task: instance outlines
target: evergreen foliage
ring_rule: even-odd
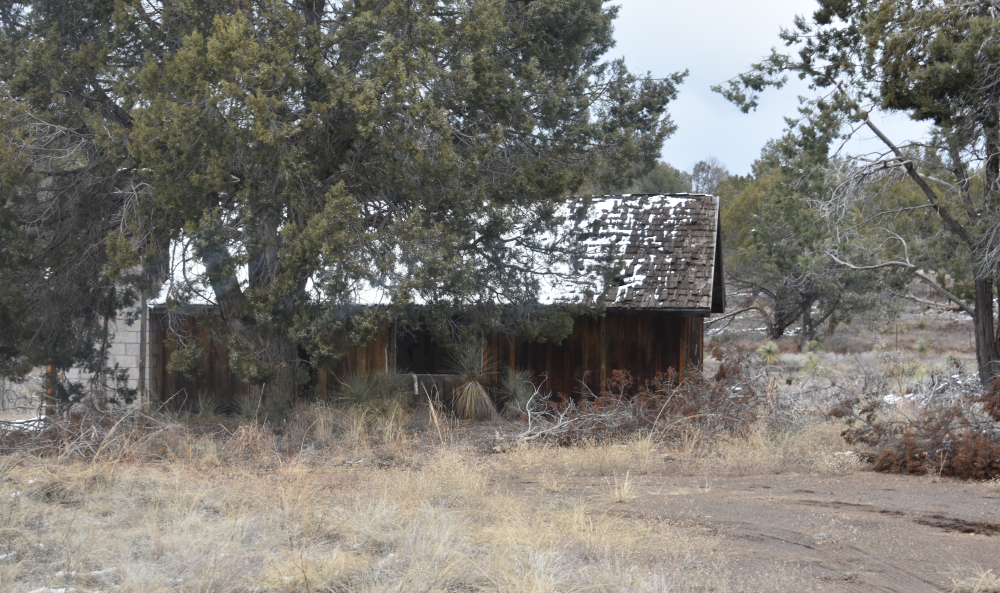
[[[246,382],[292,393],[300,361],[326,366],[395,319],[405,319],[421,303],[423,321],[440,335],[454,338],[472,326],[517,328],[529,316],[549,315],[537,307],[538,276],[570,261],[579,249],[573,235],[558,236],[560,203],[587,182],[613,184],[653,168],[662,141],[675,129],[665,110],[685,74],[656,79],[631,74],[621,60],[605,61],[617,9],[597,0],[356,0],[286,3],[267,0],[166,3],[125,0],[27,0],[5,3],[0,11],[0,250],[0,370],[8,377],[44,360],[65,367],[87,356],[108,288],[115,284],[152,294],[170,277],[170,307],[202,302],[217,305],[222,321],[211,329],[230,354],[231,368]],[[58,286],[50,309],[32,313],[41,287]],[[564,321],[542,324],[565,333]]]

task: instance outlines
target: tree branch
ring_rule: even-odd
[[[964,242],[975,251],[975,245],[965,228],[945,209],[940,205],[938,197],[910,160],[905,160],[902,164],[908,175],[916,182],[936,211],[949,228]],[[865,123],[900,159],[904,158],[903,153],[881,130],[872,123],[870,117],[866,117]]]
[[[865,266],[857,266],[839,259],[832,252],[826,252],[827,255],[836,263],[849,269],[858,271],[873,270],[889,267],[901,267],[910,268],[914,267],[912,263],[906,262],[890,261],[875,265]]]
[[[973,309],[960,298],[941,286],[928,276],[922,272],[918,271],[914,271],[914,276],[935,289],[954,303],[962,310],[970,315],[973,315]],[[827,252],[827,254],[836,263],[852,270],[871,270],[889,267],[897,267],[912,268],[915,266],[908,262],[901,262],[893,261],[871,266],[857,266],[841,260],[831,253]]]
[[[915,276],[925,283],[935,289],[957,305],[958,307],[971,316],[974,315],[973,309],[970,307],[961,299],[941,286],[929,277],[922,273],[923,272],[915,271]]]
[[[723,315],[705,322],[705,325],[708,326],[731,317],[734,317],[739,314],[748,311],[755,310],[764,315],[764,311],[758,306],[752,306],[750,307],[744,308],[734,312]]]

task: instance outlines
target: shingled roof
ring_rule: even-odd
[[[654,313],[702,315],[724,311],[725,303],[719,228],[719,198],[701,194],[632,195],[577,197],[569,208],[584,213],[585,220],[576,222],[589,230],[588,253],[595,257],[609,252],[621,264],[605,292],[605,305],[610,313]],[[577,285],[590,283],[582,278]]]

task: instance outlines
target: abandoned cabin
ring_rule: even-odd
[[[628,370],[636,381],[644,381],[672,368],[681,373],[702,363],[705,316],[725,311],[725,292],[723,284],[719,198],[704,194],[598,196],[592,199],[590,213],[592,226],[603,245],[611,244],[624,264],[613,288],[606,290],[604,315],[576,317],[572,333],[559,344],[526,342],[514,336],[491,335],[486,338],[487,356],[499,365],[532,370],[547,391],[569,395],[577,391],[586,371],[592,389],[604,384],[614,370]],[[340,360],[336,369],[315,374],[319,393],[332,392],[346,375],[389,370],[431,378],[446,374],[447,360],[444,349],[434,344],[428,331],[390,328]],[[150,312],[149,387],[152,401],[164,401],[182,392],[190,403],[198,392],[212,394],[224,407],[232,404],[237,394],[248,389],[229,371],[225,347],[211,342],[207,331],[196,326],[193,316],[185,322],[198,334],[207,353],[203,375],[194,380],[167,372],[166,363],[170,354],[166,341],[167,313],[164,307],[154,307]]]

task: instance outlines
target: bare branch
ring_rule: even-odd
[[[939,203],[940,199],[916,168],[911,161],[904,161],[903,166],[908,175],[916,182],[936,211],[949,228],[954,233],[971,248],[975,250],[976,245],[965,228]],[[868,126],[893,152],[900,159],[904,158],[902,151],[867,117],[865,122]]]

